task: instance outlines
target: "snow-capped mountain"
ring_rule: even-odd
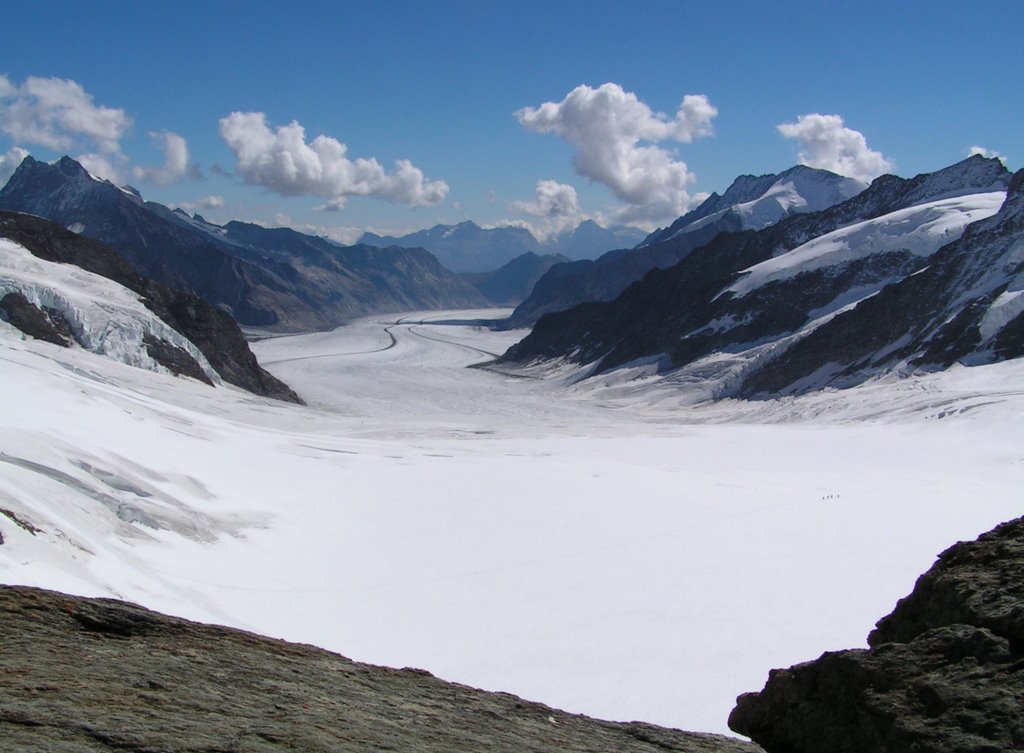
[[[507,352],[502,360],[509,363],[556,359],[590,365],[591,373],[642,362],[689,384],[701,383],[705,397],[791,393],[827,386],[847,386],[882,372],[1011,357],[1020,347],[1019,303],[1014,292],[1020,265],[1018,246],[1023,241],[1018,214],[1024,178],[1020,173],[1013,179],[999,161],[973,157],[949,168],[907,180],[885,175],[855,197],[823,211],[788,218],[758,232],[723,233],[670,269],[652,273],[611,302],[586,304],[542,319],[527,338]]]
[[[509,327],[531,326],[543,314],[567,309],[574,305],[589,301],[609,301],[651,270],[671,267],[722,232],[764,228],[790,215],[820,211],[855,196],[866,187],[864,183],[823,170],[797,166],[777,175],[739,176],[723,195],[712,194],[699,206],[670,225],[649,235],[635,248],[625,248],[607,253],[592,262],[582,261],[554,269],[539,281],[532,295],[516,308],[509,321]]]
[[[446,268],[459,273],[486,273],[494,271],[526,253],[534,253],[540,256],[561,254],[571,259],[592,259],[610,250],[632,247],[644,237],[644,232],[636,228],[622,226],[604,227],[591,220],[585,220],[577,226],[540,241],[527,229],[514,226],[483,228],[470,220],[456,225],[439,225],[402,236],[382,236],[366,232],[359,243],[380,247],[424,248],[436,256]]]
[[[66,347],[80,348],[142,369],[189,376],[212,385],[224,381],[258,394],[298,403],[295,392],[260,367],[231,315],[190,293],[174,290],[136,274],[127,262],[110,249],[43,218],[0,211],[0,317],[29,336]]]
[[[648,236],[643,245],[647,245],[683,234],[694,232],[714,223],[733,226],[740,230],[761,229],[792,214],[820,211],[853,197],[868,187],[866,183],[826,171],[799,165],[777,175],[745,176],[738,177],[722,197],[713,194],[691,213],[682,217],[669,227]],[[729,214],[731,222],[722,219]]]
[[[486,302],[476,290],[442,267],[433,256],[421,249],[378,249],[367,246],[343,247],[327,240],[286,229],[270,230],[238,222],[221,227],[142,199],[137,192],[95,178],[68,156],[51,165],[26,157],[0,194],[0,209],[30,213],[47,218],[115,249],[141,274],[178,289],[194,292],[212,303],[228,306],[238,321],[245,325],[291,329],[323,328],[367,312],[476,306]]]

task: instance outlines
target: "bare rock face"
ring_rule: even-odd
[[[58,310],[47,307],[40,308],[29,302],[23,294],[13,292],[5,295],[0,301],[0,318],[7,321],[21,331],[31,337],[64,347],[68,347],[73,337],[69,322]]]
[[[505,694],[488,693],[440,680],[421,670],[395,670],[360,664],[321,649],[264,638],[245,632],[167,617],[124,602],[82,598],[22,587],[0,587],[0,751],[78,753],[116,750],[143,753],[250,751],[469,753],[760,753],[757,746],[727,737],[682,732],[639,723],[619,724],[572,715]]]
[[[995,753],[1024,750],[1024,522],[1023,518],[1003,524],[973,542],[957,544],[942,554],[935,565],[919,579],[912,593],[900,601],[893,613],[881,620],[869,638],[870,649],[830,652],[815,661],[772,672],[763,691],[741,695],[728,723],[732,729],[759,742],[770,753],[941,753]]]

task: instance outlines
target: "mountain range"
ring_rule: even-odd
[[[695,249],[711,241],[721,232],[763,228],[789,215],[819,211],[854,196],[866,187],[862,182],[825,171],[797,165],[779,174],[745,175],[736,179],[723,195],[713,193],[696,208],[670,225],[647,236],[636,248],[612,250],[592,261],[583,260],[554,267],[538,281],[531,294],[515,310],[508,322],[509,327],[532,326],[542,314],[563,310],[587,301],[610,301],[652,269],[668,268],[679,262]]]
[[[1000,161],[974,156],[947,168],[908,179],[886,174],[867,186],[825,171],[798,166],[777,175],[740,176],[723,195],[713,194],[693,211],[629,249],[614,250],[591,262],[525,251],[491,272],[452,274],[424,248],[345,246],[289,229],[234,222],[220,226],[143,199],[135,190],[96,179],[69,157],[49,165],[27,157],[0,194],[0,209],[39,215],[115,249],[135,274],[229,310],[243,326],[297,330],[329,327],[370,312],[520,304],[505,325],[511,328],[536,323],[531,333],[498,359],[503,369],[565,362],[578,365],[580,377],[629,366],[694,387],[701,398],[774,396],[856,384],[882,373],[944,368],[954,363],[982,363],[1024,355],[1024,299],[1021,295],[1021,176],[1012,177]],[[520,228],[483,229],[470,222],[423,231],[421,240],[453,238],[466,255],[487,245],[481,238],[519,239],[518,252],[537,240]],[[608,231],[586,222],[571,235],[577,239]]]
[[[644,233],[637,228],[624,226],[603,227],[592,220],[585,220],[575,227],[550,236],[541,242],[527,229],[514,226],[483,228],[470,220],[456,225],[439,225],[398,237],[364,233],[359,243],[381,247],[396,246],[408,248],[424,248],[436,256],[447,269],[462,273],[484,273],[493,271],[526,253],[541,255],[559,255],[573,259],[591,259],[611,249],[631,248],[644,239]]]
[[[227,312],[188,292],[174,290],[158,282],[137,275],[127,261],[107,247],[39,217],[0,211],[0,317],[27,335],[64,347],[79,347],[141,368],[191,377],[211,385],[222,380],[253,393],[291,402],[302,402],[288,386],[260,367],[235,321]]]
[[[227,307],[241,325],[288,330],[308,330],[335,326],[352,317],[374,312],[487,306],[487,300],[480,292],[443,267],[432,255],[423,249],[379,248],[365,245],[344,247],[323,238],[302,234],[287,228],[270,229],[238,221],[221,226],[144,199],[137,192],[94,177],[70,157],[49,165],[27,156],[0,193],[0,209],[39,215],[113,248],[140,274],[177,289],[192,292],[213,304]]]
[[[844,388],[883,373],[943,368],[955,362],[982,363],[1024,354],[1024,299],[1019,292],[1024,282],[1024,214],[1024,171],[1012,176],[998,160],[975,156],[943,170],[909,179],[883,175],[857,195],[821,211],[788,216],[760,230],[727,230],[691,250],[671,268],[652,271],[611,301],[587,303],[540,318],[532,332],[499,359],[505,366],[558,362],[578,363],[590,375],[629,365],[698,387],[705,397],[756,397],[799,393],[828,386]],[[647,248],[653,251],[678,242],[678,231],[653,237]]]

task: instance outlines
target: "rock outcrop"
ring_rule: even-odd
[[[0,749],[30,753],[109,751],[161,752],[284,751],[442,753],[574,753],[759,753],[758,746],[722,736],[689,733],[638,723],[611,723],[569,714],[505,694],[488,693],[440,680],[421,670],[381,668],[357,663],[321,649],[274,640],[239,631],[167,617],[124,602],[83,598],[23,587],[0,587]]]
[[[898,603],[893,613],[879,621],[868,640],[870,648],[826,653],[819,660],[772,672],[762,692],[741,695],[729,721],[732,729],[759,742],[770,753],[951,753],[995,753],[1024,750],[1024,517],[1001,525],[973,542],[957,544],[941,554],[934,566],[918,580],[912,593]]]

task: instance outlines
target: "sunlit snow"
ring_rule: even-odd
[[[652,381],[573,384],[505,375],[468,366],[501,352],[522,333],[493,333],[471,323],[503,312],[435,313],[367,318],[330,333],[271,338],[253,344],[262,362],[302,394],[309,407],[284,405],[236,390],[148,372],[87,352],[28,340],[0,321],[0,532],[0,580],[130,599],[157,609],[320,645],[364,661],[426,668],[441,677],[611,719],[641,719],[687,729],[722,731],[737,694],[761,688],[769,670],[857,644],[943,549],[1022,512],[1024,363],[1012,362],[780,401],[685,406],[680,385]]]
[[[840,263],[846,263],[875,254],[904,251],[920,256],[929,256],[943,246],[959,238],[968,224],[997,214],[1005,199],[1005,192],[996,191],[939,200],[917,205],[845,227],[818,237],[796,248],[747,269],[744,276],[728,289],[743,295],[771,281],[789,278],[801,273]]]

